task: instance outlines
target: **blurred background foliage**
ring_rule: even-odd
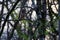
[[[0,0],[0,40],[60,40],[59,37],[60,39],[60,30],[59,32],[60,28],[60,20],[59,22],[60,18],[60,1],[58,0]]]

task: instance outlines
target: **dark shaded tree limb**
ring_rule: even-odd
[[[20,0],[17,0],[17,1],[13,7],[12,7],[11,11],[10,11],[6,14],[9,14],[5,17],[7,18],[5,19],[3,24],[2,27],[0,34],[0,38],[3,32],[4,28],[4,27],[6,23],[8,18],[9,18],[9,16],[12,12],[16,6],[17,4]]]

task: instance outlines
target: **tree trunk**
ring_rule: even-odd
[[[59,5],[59,9],[58,14],[60,18],[60,0],[58,0]],[[59,31],[58,29],[59,33],[59,39],[57,40],[60,40],[60,19],[59,21]]]

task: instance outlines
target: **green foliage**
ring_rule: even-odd
[[[38,4],[39,8],[38,6],[40,12],[41,12],[41,13],[42,18],[38,20],[38,19],[35,21],[33,21],[26,19],[19,20],[20,22],[24,24],[24,28],[27,29],[29,29],[31,32],[32,30],[33,25],[32,27],[28,26],[27,25],[28,23],[29,26],[29,23],[30,23],[37,26],[35,29],[35,30],[32,36],[34,37],[35,40],[37,36],[36,36],[38,32],[40,35],[49,35],[50,32],[54,33],[56,30],[58,24],[57,23],[57,22],[60,18],[58,15],[59,14],[54,13],[51,8],[51,4],[48,5],[49,12],[48,16],[50,17],[50,21],[47,21],[46,18],[46,14],[48,13],[44,13],[44,11],[42,11],[42,12],[40,11],[44,8],[43,7],[41,4],[42,3]],[[26,39],[24,40],[28,40],[29,36],[30,35],[26,35],[28,34],[22,32],[21,30],[21,26],[17,26],[16,29],[19,36],[20,37]],[[14,10],[11,15],[12,19],[14,19],[14,20],[18,19],[18,12],[17,14]],[[46,30],[48,27],[50,31]],[[55,19],[53,18],[56,17]],[[37,16],[38,16],[38,15],[37,14]],[[38,31],[37,32],[37,30],[38,30]],[[27,23],[27,24],[26,24],[26,23]]]
[[[25,38],[23,39],[28,40],[28,35],[24,33],[22,33],[22,30],[21,32],[19,28],[15,29],[17,30],[18,36],[21,38]]]
[[[11,16],[13,20],[17,20],[19,15],[18,16],[18,12],[17,14],[14,10],[11,14]]]

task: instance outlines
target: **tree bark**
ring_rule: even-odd
[[[58,14],[60,18],[60,1],[60,0],[58,0],[59,8]],[[59,20],[59,31],[58,29],[59,33],[59,37],[58,40],[60,40],[60,19]]]

